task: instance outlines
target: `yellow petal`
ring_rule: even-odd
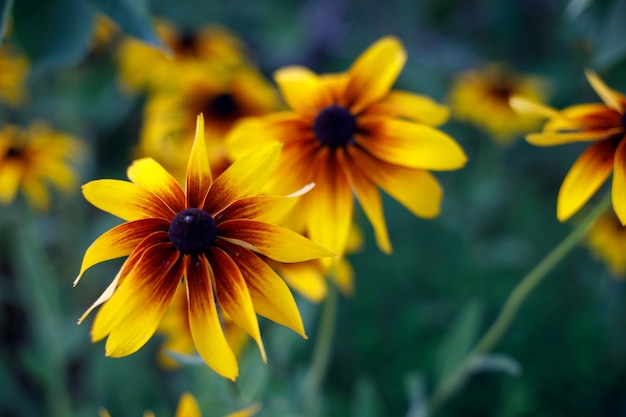
[[[204,360],[215,372],[234,381],[238,375],[238,367],[237,360],[225,337],[218,315],[214,299],[214,294],[211,284],[211,275],[209,264],[204,256],[191,256],[188,262],[186,276],[187,293],[189,302],[189,324],[196,349]]]
[[[97,208],[123,219],[129,221],[151,218],[171,219],[176,214],[160,200],[155,197],[151,192],[133,183],[125,181],[104,179],[92,181],[86,184],[82,188],[83,194],[86,199]]]
[[[565,133],[552,132],[548,133],[537,133],[525,135],[527,142],[536,146],[552,146],[577,142],[586,142],[601,141],[609,138],[614,135],[622,133],[624,129],[618,128],[599,131],[589,131]]]
[[[5,204],[10,203],[14,200],[18,190],[20,182],[24,175],[24,168],[23,164],[13,163],[10,161],[4,161],[0,166],[0,202]]]
[[[168,223],[161,219],[144,219],[135,221],[124,223],[113,228],[103,234],[94,241],[85,252],[79,274],[73,284],[76,285],[85,271],[92,266],[105,261],[129,255],[137,246],[140,242],[150,234],[156,231],[161,230],[167,231],[168,227]]]
[[[186,392],[182,394],[177,407],[175,417],[201,417],[201,411],[199,407],[197,402],[192,394]]]
[[[447,107],[437,103],[429,97],[402,91],[392,91],[380,101],[368,108],[362,116],[359,116],[360,119],[370,116],[389,116],[409,119],[415,122],[426,124],[432,126],[437,126],[442,124],[448,119],[450,112]]]
[[[103,333],[110,329],[106,345],[106,355],[113,357],[121,357],[134,353],[144,345],[153,335],[172,300],[183,273],[182,262],[178,262],[180,255],[169,243],[162,243],[149,248],[138,263],[119,286],[113,295],[100,309],[94,321],[92,336]]]
[[[520,113],[527,114],[542,116],[546,118],[560,118],[561,116],[558,110],[548,106],[528,100],[528,99],[518,96],[514,96],[509,99],[509,104],[511,108]]]
[[[295,111],[305,113],[315,113],[328,105],[332,104],[331,96],[325,91],[324,86],[316,74],[306,68],[297,66],[291,66],[276,71],[274,77],[288,106]]]
[[[135,160],[127,170],[127,177],[134,183],[153,193],[157,197],[163,201],[172,211],[176,213],[184,209],[185,197],[183,190],[174,178],[159,164],[154,160],[150,158],[142,158],[144,159]]]
[[[622,225],[626,225],[626,140],[622,139],[615,152],[614,161],[614,169],[612,185],[612,201],[615,212]]]
[[[205,202],[204,209],[211,214],[215,214],[226,207],[235,200],[259,194],[276,164],[280,154],[281,144],[276,142],[250,152],[236,161],[221,175],[216,179],[212,186]]]
[[[365,135],[355,135],[356,142],[373,156],[389,163],[412,168],[418,168],[432,170],[451,170],[463,167],[467,160],[466,156],[462,148],[448,135],[431,127],[400,120],[386,120],[371,126],[371,134]]]
[[[224,417],[250,417],[254,415],[260,411],[262,407],[260,403],[255,403],[243,409],[232,413],[231,413]]]
[[[415,215],[424,218],[434,218],[439,214],[443,193],[442,189],[438,181],[429,172],[419,169],[408,168],[390,164],[372,157],[360,149],[354,147],[349,149],[349,154],[371,180],[382,188],[388,194],[410,210]]]
[[[624,112],[624,109],[618,95],[609,88],[598,76],[594,71],[590,70],[586,70],[585,74],[589,83],[590,83],[592,87],[605,104],[610,108],[616,111],[620,114]]]
[[[406,53],[400,41],[394,37],[388,36],[382,38],[369,47],[353,64],[349,71],[349,80],[345,92],[349,105],[350,111],[354,114],[358,114],[369,106],[382,99],[389,91],[403,68],[407,58]]]
[[[613,168],[615,150],[617,142],[613,141],[602,141],[590,146],[585,152],[583,152],[573,165],[566,176],[562,184],[558,195],[557,204],[557,217],[559,221],[563,222],[567,220],[582,207],[606,180],[610,175]]]
[[[286,263],[299,262],[326,257],[333,257],[333,253],[316,243],[289,229],[268,223],[244,219],[222,221],[217,228],[218,239],[223,239],[264,255],[273,260]]]
[[[236,263],[222,250],[216,247],[211,247],[209,262],[213,271],[215,283],[215,291],[219,305],[225,311],[235,324],[249,334],[256,342],[259,348],[263,361],[267,360],[255,312],[247,285]]]
[[[287,327],[306,338],[301,317],[293,296],[284,281],[262,260],[255,254],[239,246],[220,241],[219,245],[231,258],[235,260],[247,284],[255,310],[258,314]]]
[[[319,303],[325,298],[327,291],[326,279],[323,270],[323,265],[317,261],[311,261],[288,264],[281,263],[274,266],[279,274],[287,283],[291,288],[312,302]]]
[[[197,118],[195,136],[190,155],[187,169],[186,182],[187,206],[197,208],[201,207],[213,181],[205,139],[204,130],[204,119],[201,113]]]
[[[342,150],[337,150],[337,154],[340,162],[361,205],[367,217],[372,224],[374,229],[377,243],[379,248],[386,253],[391,253],[392,249],[388,234],[383,211],[382,203],[379,192],[376,186],[359,168],[358,164],[355,164],[350,158],[346,156]]]

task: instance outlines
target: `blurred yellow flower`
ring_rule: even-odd
[[[81,318],[79,323],[96,307],[103,304],[95,318],[91,334],[93,342],[106,338],[106,356],[119,357],[129,355],[141,348],[153,335],[171,303],[182,279],[186,289],[189,324],[195,347],[204,361],[220,375],[234,380],[238,374],[237,359],[225,338],[217,308],[221,309],[256,341],[264,361],[265,356],[256,313],[288,327],[304,337],[304,329],[298,308],[288,287],[260,256],[283,262],[299,262],[333,255],[329,251],[292,231],[274,224],[297,201],[298,195],[289,197],[258,196],[279,157],[280,147],[278,143],[271,144],[236,161],[214,181],[208,161],[203,119],[199,115],[194,143],[191,151],[184,190],[174,178],[152,158],[136,160],[129,168],[127,174],[131,182],[116,180],[96,180],[83,186],[83,195],[93,205],[127,221],[100,236],[86,251],[76,283],[88,268],[106,260],[128,256],[112,283]]]
[[[30,67],[26,57],[16,52],[10,47],[5,45],[0,48],[0,100],[12,106],[17,106],[21,104],[26,97],[26,87],[25,89],[26,80]]]
[[[277,109],[279,105],[279,99],[277,93],[258,71],[249,66],[242,66],[226,76],[213,76],[209,73],[198,74],[194,73],[184,74],[180,77],[180,86],[176,89],[159,90],[150,93],[147,98],[140,141],[140,154],[154,158],[177,178],[184,178],[187,159],[192,142],[196,116],[201,112],[205,120],[205,135],[209,152],[209,160],[215,176],[221,173],[230,163],[225,154],[223,137],[241,117],[262,115]]]
[[[183,393],[179,401],[176,411],[175,417],[201,417],[202,415],[198,404],[194,396],[189,393]],[[246,408],[229,414],[223,417],[250,417],[256,414],[261,408],[261,403],[254,403]],[[99,413],[101,417],[111,417],[109,413],[106,409],[101,409]],[[145,411],[144,417],[155,417],[153,412],[149,411]]]
[[[626,229],[611,211],[599,218],[589,230],[586,242],[589,247],[596,258],[607,264],[612,275],[616,278],[622,279],[626,278]]]
[[[551,146],[579,142],[588,142],[592,143],[580,156],[573,165],[562,183],[557,200],[557,218],[562,222],[567,220],[574,214],[588,201],[613,173],[612,188],[612,199],[613,207],[622,224],[626,224],[626,142],[625,138],[626,126],[626,96],[611,89],[592,71],[587,71],[586,76],[592,87],[604,103],[583,104],[567,107],[561,111],[517,97],[513,97],[511,103],[518,111],[534,113],[549,118],[541,133],[527,134],[526,141],[537,146]]]
[[[50,197],[46,185],[50,184],[65,192],[70,192],[77,188],[77,175],[72,165],[83,157],[85,149],[83,143],[79,140],[66,133],[51,130],[45,122],[32,123],[26,130],[12,125],[6,125],[0,129],[0,204],[9,204],[13,202],[20,190],[35,209],[44,211],[48,209],[50,204]]]
[[[518,74],[506,65],[492,64],[480,69],[474,69],[460,73],[455,79],[449,94],[449,99],[454,115],[457,119],[471,123],[487,131],[497,143],[505,145],[510,143],[516,139],[516,135],[528,132],[539,127],[543,119],[531,114],[521,114],[516,112],[510,107],[509,100],[512,96],[524,97],[529,100],[542,103],[546,100],[546,84],[542,79]]]
[[[285,144],[277,169],[271,179],[267,191],[274,194],[289,193],[312,181],[317,187],[300,199],[286,223],[341,256],[345,253],[353,212],[355,194],[374,229],[378,246],[387,253],[391,250],[378,186],[418,216],[431,219],[439,214],[442,191],[439,183],[428,170],[449,170],[461,168],[467,159],[460,146],[448,135],[434,128],[448,118],[448,109],[423,96],[401,91],[390,91],[406,60],[406,53],[400,41],[393,37],[383,37],[360,56],[346,73],[318,75],[303,67],[287,67],[276,72],[275,78],[290,110],[256,118],[247,118],[234,127],[227,139],[228,152],[235,158],[263,144],[277,140]]]
[[[91,52],[99,52],[106,48],[112,41],[114,37],[119,31],[117,24],[106,15],[101,13],[96,15],[95,20],[91,44]]]
[[[182,30],[171,23],[164,20],[158,20],[155,25],[157,33],[169,51],[164,51],[133,38],[129,38],[121,43],[118,53],[121,83],[124,89],[130,92],[135,92],[149,88],[172,88],[178,85],[178,80],[189,73],[210,74],[227,73],[238,66],[246,63],[245,48],[242,42],[227,29],[217,26],[208,25],[193,31]]]

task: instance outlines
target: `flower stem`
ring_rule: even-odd
[[[302,405],[307,414],[312,415],[314,412],[316,401],[319,395],[320,387],[327,369],[332,346],[335,321],[338,302],[338,293],[334,285],[329,284],[328,294],[327,294],[321,315],[316,337],[316,343],[314,347],[313,355],[309,370],[303,385]]]
[[[589,229],[601,214],[610,206],[611,196],[609,195],[597,205],[577,227],[573,230],[524,277],[509,295],[503,307],[495,321],[462,362],[451,374],[436,387],[428,402],[428,409],[432,412],[441,406],[446,400],[452,396],[464,385],[471,373],[471,364],[479,357],[491,351],[503,337],[515,318],[518,311],[522,304],[528,296],[537,286],[588,232]]]

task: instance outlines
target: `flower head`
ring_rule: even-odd
[[[26,95],[25,85],[30,65],[25,57],[17,53],[11,48],[3,45],[0,49],[0,100],[12,106],[17,106],[22,103]]]
[[[541,124],[541,118],[534,115],[516,113],[509,104],[509,99],[513,96],[519,96],[535,102],[544,102],[546,88],[544,82],[538,78],[517,74],[511,69],[503,65],[493,64],[481,69],[474,69],[460,73],[455,79],[451,89],[449,98],[455,117],[461,120],[469,122],[484,129],[491,134],[494,140],[501,144],[509,144],[515,139],[515,135],[536,129]]]
[[[100,236],[86,251],[77,281],[88,268],[105,260],[128,256],[115,279],[81,319],[96,307],[103,304],[94,321],[91,334],[94,342],[107,337],[106,355],[116,357],[131,354],[143,346],[153,335],[180,285],[186,290],[189,324],[195,347],[204,361],[218,373],[233,380],[238,374],[237,360],[226,340],[220,321],[218,307],[256,341],[265,360],[265,355],[255,312],[304,335],[304,330],[297,306],[287,286],[267,264],[261,256],[281,262],[299,262],[332,255],[329,251],[296,233],[272,223],[295,203],[296,197],[289,198],[258,195],[280,154],[280,145],[275,143],[241,158],[214,181],[208,162],[202,117],[199,115],[194,144],[191,151],[184,190],[166,170],[150,158],[137,160],[128,169],[129,182],[117,180],[99,180],[90,182],[83,187],[85,198],[95,206],[127,221]]]
[[[626,96],[611,89],[592,71],[587,71],[586,75],[589,82],[604,103],[582,104],[568,107],[560,111],[516,97],[512,98],[511,104],[520,111],[538,114],[549,118],[541,133],[527,134],[526,141],[537,146],[551,146],[579,142],[590,142],[591,144],[574,163],[561,185],[557,201],[557,218],[561,221],[566,221],[573,215],[588,201],[613,173],[612,188],[612,201],[614,210],[622,224],[626,224],[626,127]]]
[[[614,277],[622,280],[626,278],[626,227],[623,226],[613,213],[609,212],[598,219],[593,225],[589,231],[587,236],[586,243],[592,251],[595,257],[602,261],[608,266],[611,273]]]
[[[14,201],[20,189],[31,205],[37,210],[46,210],[50,204],[50,197],[45,185],[50,183],[66,193],[75,189],[77,184],[77,175],[72,167],[72,163],[78,161],[84,153],[84,147],[81,141],[68,134],[51,130],[49,126],[41,122],[32,125],[25,130],[12,125],[6,125],[0,129],[0,204],[8,204]]]
[[[420,217],[431,218],[439,214],[442,191],[438,182],[428,170],[450,170],[462,167],[467,158],[454,139],[434,127],[446,121],[448,110],[426,97],[402,91],[390,91],[406,60],[406,54],[400,42],[391,36],[379,40],[360,56],[346,73],[318,75],[303,67],[289,67],[280,70],[274,75],[285,100],[291,110],[246,120],[234,127],[227,139],[227,145],[234,158],[268,141],[278,140],[285,144],[279,161],[280,170],[275,171],[268,188],[272,193],[292,192],[308,182],[316,182],[316,187],[299,201],[288,220],[290,227],[303,231],[312,239],[340,255],[344,253],[352,220],[354,192],[374,228],[379,247],[386,252],[391,252],[378,186]]]

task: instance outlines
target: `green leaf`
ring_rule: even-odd
[[[13,5],[14,34],[33,64],[33,72],[56,69],[78,63],[86,54],[92,37],[93,25],[93,10],[81,0],[19,0]]]
[[[10,10],[13,4],[13,0],[0,0],[0,46],[4,38],[5,32]]]
[[[454,321],[449,331],[444,338],[439,349],[435,366],[435,377],[440,381],[445,379],[460,365],[472,348],[476,340],[482,314],[482,309],[480,303],[474,300],[465,305]]]
[[[115,21],[124,32],[141,40],[147,43],[161,48],[165,47],[155,32],[147,1],[143,0],[89,0],[99,11],[105,14]]]

